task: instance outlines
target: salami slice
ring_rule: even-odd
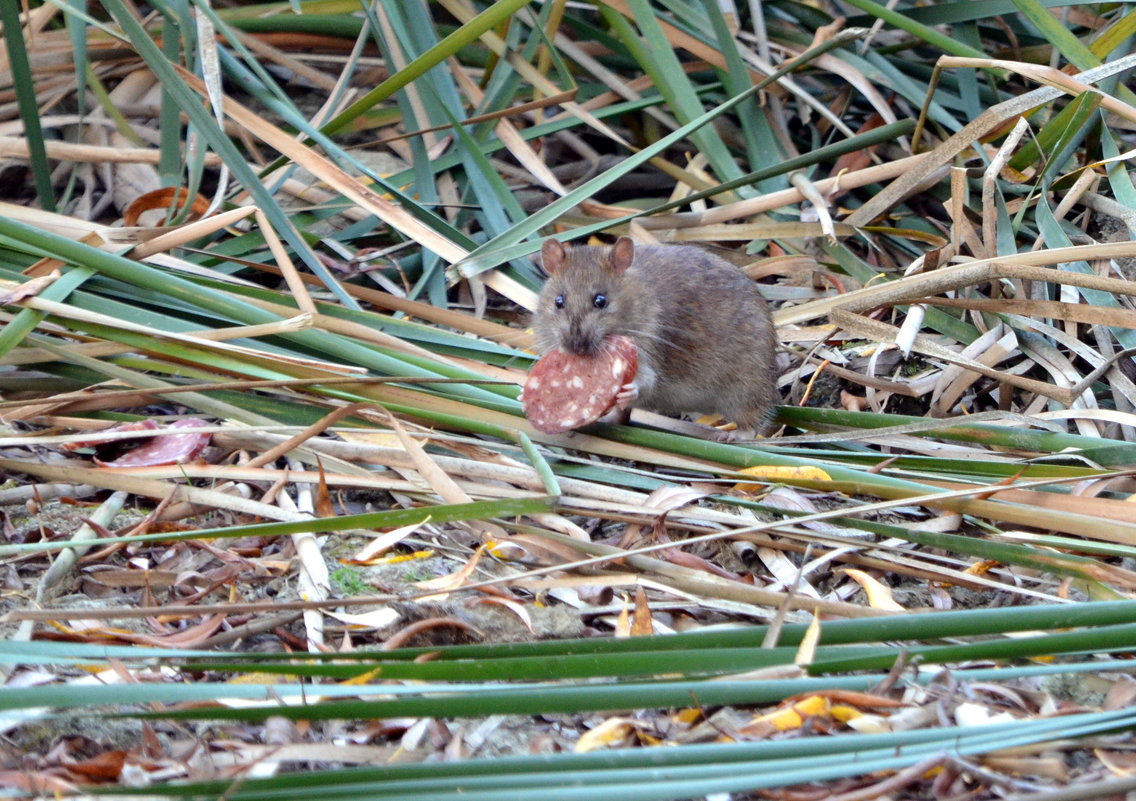
[[[101,467],[147,467],[172,464],[184,464],[196,457],[210,442],[211,434],[189,432],[183,434],[169,435],[152,438],[116,459],[108,462],[101,461],[97,457],[93,460]],[[183,418],[172,423],[168,429],[192,429],[209,425],[206,421],[195,418]]]
[[[535,428],[546,433],[561,433],[592,423],[613,409],[620,390],[624,385],[634,380],[637,370],[637,349],[630,337],[612,336],[607,339],[601,352],[594,356],[580,356],[568,353],[558,348],[545,355],[532,368],[524,388],[524,412]]]
[[[74,451],[85,448],[97,446],[117,441],[113,436],[109,438],[102,435],[124,432],[146,430],[155,430],[159,428],[157,422],[151,419],[120,424],[93,433],[89,439],[64,443],[59,446],[60,450],[67,451]]]

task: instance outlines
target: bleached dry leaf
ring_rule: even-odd
[[[954,715],[956,722],[961,726],[975,726],[1011,722],[1016,718],[1007,712],[993,712],[989,707],[979,704],[968,702],[962,702],[955,708]]]
[[[777,584],[786,590],[809,598],[819,598],[820,594],[809,582],[803,579],[800,567],[793,562],[781,551],[773,548],[762,547],[758,549],[759,557]]]
[[[531,616],[523,605],[511,599],[498,597],[483,597],[472,600],[470,604],[481,604],[496,605],[508,610],[520,620],[529,631],[531,633],[536,634],[533,624]]]
[[[858,716],[854,719],[847,721],[847,725],[860,734],[884,734],[892,731],[889,718],[880,715],[870,714],[866,714]]]
[[[54,270],[47,275],[43,275],[15,285],[7,281],[0,282],[0,305],[10,305],[18,303],[26,299],[37,295],[61,277],[62,273],[58,270]]]
[[[887,719],[887,725],[891,731],[903,731],[927,728],[938,722],[938,715],[931,705],[924,706],[911,706],[890,715]]]
[[[510,540],[502,542],[493,542],[487,543],[487,553],[496,559],[504,561],[525,561],[528,557],[528,551],[518,543]]]
[[[353,564],[369,564],[411,535],[429,522],[428,518],[421,523],[417,523],[395,529],[378,536],[352,556],[348,561]]]
[[[402,619],[402,615],[394,609],[385,606],[375,610],[358,613],[351,613],[340,611],[330,611],[324,612],[328,617],[348,625],[369,628],[383,629],[394,625]]]
[[[1016,336],[1013,331],[1005,331],[1003,325],[996,325],[976,339],[960,352],[960,357],[967,359],[973,359],[988,367],[993,368],[1008,358],[1018,356],[1020,352]],[[941,375],[932,394],[932,402],[937,412],[945,416],[949,414],[959,399],[982,376],[957,365],[948,365]]]

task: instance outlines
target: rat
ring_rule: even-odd
[[[638,370],[634,381],[621,388],[615,404],[627,414],[632,406],[675,415],[686,412],[719,413],[748,431],[736,434],[750,437],[763,425],[777,396],[774,363],[778,341],[767,304],[752,280],[724,259],[697,247],[676,245],[636,246],[629,237],[620,237],[612,247],[578,246],[567,248],[555,239],[546,239],[541,250],[543,268],[549,277],[539,297],[532,321],[536,345],[541,355],[558,347],[579,357],[597,355],[611,336],[631,337],[638,351]]]

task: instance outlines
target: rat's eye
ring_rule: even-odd
[[[597,293],[593,298],[593,303],[594,307],[598,309],[602,309],[606,307],[608,301],[605,295],[601,293]]]
[[[556,296],[554,300],[554,304],[557,309],[563,308],[565,304],[565,298],[563,294],[561,294]]]

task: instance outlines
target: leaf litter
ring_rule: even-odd
[[[249,8],[197,14],[198,34],[218,24],[229,50],[289,75],[286,103],[265,72],[237,86],[216,80],[227,67],[185,51],[175,64],[111,2],[97,24],[50,4],[27,9],[18,31],[32,76],[43,142],[14,125],[0,137],[10,186],[3,209],[0,443],[10,699],[0,785],[23,792],[79,795],[97,786],[176,792],[176,783],[219,780],[237,795],[300,769],[534,754],[590,753],[729,742],[773,749],[779,742],[860,737],[861,768],[830,757],[810,774],[735,768],[688,794],[753,793],[788,799],[1030,794],[1072,784],[1119,792],[1130,776],[1133,632],[1115,617],[1133,592],[1133,351],[1131,183],[1119,165],[1131,138],[1132,92],[1111,77],[1132,66],[1102,49],[1128,22],[1078,8],[1073,43],[1035,16],[1006,17],[1009,32],[1076,65],[1079,77],[937,40],[938,12],[904,6],[866,47],[824,37],[802,6],[770,19],[768,43],[725,13],[711,21],[680,5],[612,2],[597,9],[447,1],[420,8],[376,7],[355,45],[342,28],[305,46],[257,29]],[[775,379],[785,403],[754,447],[705,441],[707,425],[635,411],[632,428],[601,424],[570,434],[536,430],[522,417],[516,395],[534,362],[525,325],[540,275],[527,258],[545,234],[593,237],[606,229],[651,241],[702,242],[747,270],[773,305],[784,350]],[[186,168],[226,209],[184,188],[158,190],[171,147],[152,108],[192,97],[212,100],[223,118],[197,117]],[[110,97],[81,100],[75,73],[55,66],[75,45],[59,22],[69,15],[85,34],[85,55]],[[717,106],[766,78],[764,63],[806,53],[797,71],[768,84],[763,104],[709,119]],[[433,55],[395,35],[440,19],[469,34]],[[57,167],[64,214],[34,208],[40,147]],[[274,195],[241,183],[279,154],[313,178],[275,176]],[[379,177],[345,144],[394,153],[412,168]],[[587,695],[624,680],[652,681],[652,701]],[[910,759],[868,768],[874,743],[906,744]],[[923,754],[903,733],[938,731],[947,743]],[[973,35],[993,47],[1004,29],[970,17]],[[525,687],[578,694],[532,706]],[[290,104],[321,107],[326,138]],[[165,69],[195,95],[161,94]],[[638,776],[643,798],[681,797]],[[239,165],[217,143],[233,132],[242,143]],[[965,740],[984,727],[1008,733],[995,743]],[[785,152],[766,164],[753,156],[775,140]],[[685,140],[658,142],[706,114]],[[62,114],[60,104],[90,103],[91,115]],[[997,78],[969,106],[979,73]],[[455,700],[430,701],[429,687],[450,687]],[[525,89],[504,90],[505,64]],[[423,69],[447,57],[448,79]],[[701,682],[672,698],[678,679]],[[121,26],[129,52],[106,34]]]

